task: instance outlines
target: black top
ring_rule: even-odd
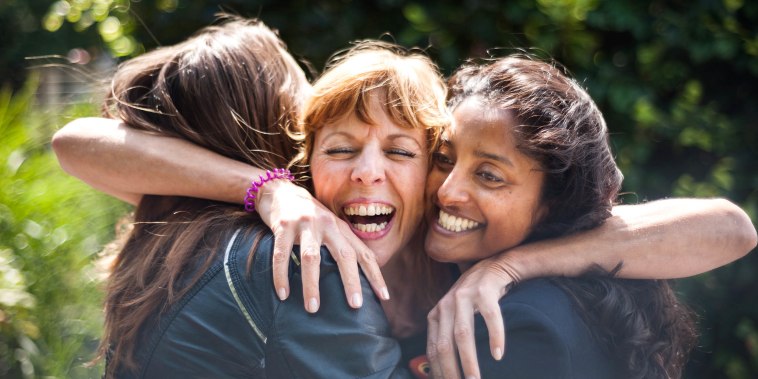
[[[522,283],[499,301],[504,320],[506,336],[506,344],[505,355],[501,361],[495,361],[490,354],[489,339],[484,321],[480,315],[476,317],[476,334],[477,352],[482,378],[515,378],[524,379],[537,378],[544,379],[553,378],[580,379],[621,378],[625,376],[622,366],[614,359],[613,355],[596,340],[568,294],[548,279],[537,279]]]
[[[390,328],[381,306],[365,277],[361,276],[364,301],[363,306],[356,310],[348,306],[336,264],[325,249],[321,249],[320,310],[315,314],[305,313],[297,252],[293,253],[290,270],[291,295],[284,303],[275,296],[271,271],[273,236],[267,229],[254,252],[251,269],[247,270],[247,262],[259,227],[235,231],[228,244],[217,250],[213,264],[185,296],[167,312],[154,318],[154,324],[142,333],[142,342],[137,353],[140,370],[134,375],[119,373],[118,377],[157,378],[406,378],[410,374],[400,367],[400,347],[390,335]]]
[[[499,301],[504,322],[506,342],[505,355],[501,361],[494,361],[490,352],[488,331],[481,315],[475,316],[475,333],[477,354],[482,378],[531,379],[599,379],[627,377],[624,367],[617,361],[609,350],[604,348],[593,336],[590,327],[579,313],[573,301],[565,292],[549,279],[537,279],[523,282]],[[409,361],[411,371],[420,378],[428,378],[429,365],[425,355],[426,335],[402,340],[404,360]]]

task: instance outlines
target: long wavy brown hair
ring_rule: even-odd
[[[224,15],[219,24],[205,28],[184,42],[152,51],[130,60],[119,67],[112,81],[112,89],[104,107],[106,116],[119,118],[131,127],[160,135],[181,138],[233,159],[258,167],[285,167],[297,151],[293,142],[284,131],[295,124],[304,98],[309,92],[309,85],[303,73],[275,32],[258,21]],[[214,201],[182,197],[145,195],[136,209],[134,227],[117,257],[108,283],[105,304],[105,330],[99,356],[107,356],[106,378],[118,373],[136,369],[136,353],[141,333],[151,324],[151,320],[176,302],[199,278],[211,262],[214,250],[237,225],[260,221],[256,215],[244,213],[239,206]]]
[[[468,98],[475,97],[490,105],[510,112],[516,121],[513,130],[503,130],[514,134],[519,151],[539,162],[545,175],[540,202],[547,205],[548,213],[534,227],[528,241],[560,236],[595,227],[611,216],[611,208],[617,197],[623,178],[614,160],[608,141],[608,131],[601,113],[587,92],[576,82],[555,65],[525,56],[510,56],[485,64],[469,64],[458,70],[449,80],[448,104],[453,109]],[[647,280],[622,280],[610,278],[616,273],[599,273],[594,270],[579,279],[554,279],[574,300],[598,340],[614,353],[628,373],[627,378],[680,378],[688,355],[697,339],[691,312],[678,301],[668,282]]]

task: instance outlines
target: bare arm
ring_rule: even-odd
[[[594,263],[609,271],[622,262],[618,277],[641,279],[667,279],[687,277],[705,272],[734,261],[744,256],[757,245],[756,230],[746,213],[734,204],[724,199],[667,199],[636,205],[616,206],[612,217],[595,229],[563,238],[519,246],[492,261],[510,262],[514,271],[524,276],[520,279],[549,276],[579,276]]]
[[[544,276],[579,276],[595,264],[609,271],[622,262],[618,277],[644,279],[669,279],[696,275],[734,261],[746,255],[757,244],[756,230],[746,213],[734,204],[724,199],[668,199],[637,205],[615,207],[611,218],[597,228],[570,236],[523,245],[478,263],[464,273],[458,281],[429,314],[430,325],[440,325],[434,330],[430,329],[429,346],[438,350],[433,355],[442,362],[456,362],[454,354],[458,351],[463,372],[468,375],[476,375],[478,368],[473,332],[473,315],[476,309],[485,319],[490,339],[491,354],[498,360],[505,349],[505,334],[498,302],[510,286],[520,281]],[[451,366],[442,371],[455,372],[458,368]]]
[[[52,144],[61,166],[67,172],[94,187],[120,199],[136,205],[144,194],[188,196],[241,204],[252,179],[264,174],[265,170],[225,157],[181,139],[155,135],[130,128],[118,120],[99,118],[84,118],[70,122],[54,135]],[[282,299],[289,296],[288,270],[290,253],[293,244],[300,245],[302,251],[303,293],[307,300],[308,311],[315,312],[319,306],[319,249],[323,244],[331,251],[341,270],[348,303],[356,309],[362,305],[358,266],[362,268],[380,298],[386,298],[386,287],[374,255],[349,229],[347,225],[317,201],[308,191],[285,180],[275,180],[265,185],[259,193],[256,206],[262,219],[273,231],[276,239],[273,267],[275,288]]]
[[[143,194],[176,195],[203,198],[241,204],[250,179],[265,171],[221,156],[181,139],[154,135],[129,128],[117,120],[98,118],[82,118],[69,123],[54,135],[52,145],[62,168],[67,172],[92,186],[109,194],[136,205]]]

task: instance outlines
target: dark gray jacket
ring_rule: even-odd
[[[390,328],[381,306],[366,280],[362,275],[364,305],[356,311],[348,306],[336,264],[326,249],[321,249],[320,309],[315,315],[304,311],[301,279],[296,251],[291,259],[290,276],[291,294],[285,302],[280,301],[274,291],[271,270],[273,237],[266,229],[254,253],[249,271],[248,258],[260,228],[251,227],[234,232],[227,245],[219,249],[212,265],[184,298],[161,316],[142,335],[144,342],[137,353],[140,370],[135,374],[118,374],[124,378],[405,378],[410,374],[400,367],[400,346],[390,335]]]

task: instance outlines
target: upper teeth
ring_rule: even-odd
[[[394,208],[390,206],[382,204],[352,204],[354,205],[349,205],[344,208],[345,215],[351,216],[355,215],[362,216],[388,215],[394,211]]]
[[[459,232],[465,231],[476,227],[480,224],[475,221],[451,215],[441,210],[440,209],[438,221],[438,224],[448,231]]]

